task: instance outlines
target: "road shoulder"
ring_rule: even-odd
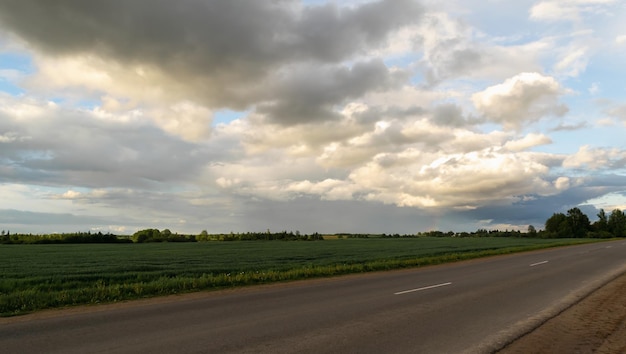
[[[508,345],[497,353],[504,354],[519,353],[626,353],[626,274],[623,274],[602,287],[563,312],[559,315],[549,320],[531,332]]]

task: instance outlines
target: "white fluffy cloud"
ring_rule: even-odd
[[[542,1],[533,6],[530,11],[530,17],[535,20],[548,21],[575,21],[580,19],[582,15],[589,13],[595,13],[603,11],[606,5],[614,4],[617,0],[548,0],[546,1]]]
[[[551,139],[541,134],[530,134],[519,137],[500,132],[476,133],[461,127],[453,128],[434,124],[427,119],[427,112],[418,120],[385,120],[384,116],[367,130],[354,130],[354,136],[338,141],[318,141],[322,149],[308,149],[308,154],[295,158],[287,152],[299,143],[295,140],[288,143],[283,139],[254,142],[267,147],[273,143],[281,149],[252,150],[245,163],[214,166],[209,171],[221,188],[241,195],[287,201],[304,196],[313,196],[326,200],[355,200],[380,202],[405,207],[430,208],[475,208],[494,203],[511,203],[528,194],[550,195],[559,190],[550,181],[549,171],[552,165],[560,164],[561,157],[540,153],[528,152],[530,148],[551,143]],[[308,127],[273,128],[275,136],[283,136],[287,132],[306,138]],[[310,166],[313,158],[318,167]],[[271,135],[261,135],[271,140]]]
[[[564,90],[554,78],[535,73],[523,73],[506,80],[503,84],[495,85],[473,95],[472,99],[477,110],[494,122],[502,124],[507,129],[518,129],[526,124],[535,122],[544,117],[550,115],[563,116],[568,110],[567,106],[557,101]]]
[[[593,148],[588,145],[582,145],[576,153],[569,156],[563,161],[563,166],[570,168],[582,168],[595,170],[600,169],[621,169],[626,167],[626,151],[615,148],[609,149]]]
[[[532,133],[520,139],[508,141],[504,144],[504,148],[511,151],[523,151],[537,146],[546,145],[552,143],[552,139],[545,135]]]
[[[519,196],[530,193],[550,193],[550,186],[541,177],[547,173],[547,167],[537,162],[531,154],[509,154],[488,150],[462,154],[447,155],[431,160],[429,164],[413,164],[387,169],[374,162],[368,164],[352,173],[351,178],[371,191],[367,194],[368,199],[377,199],[400,206],[474,208],[490,203],[511,202]]]

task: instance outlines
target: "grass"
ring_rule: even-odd
[[[423,266],[499,254],[594,241],[582,239],[562,239],[556,240],[513,238],[424,238],[386,239],[373,238],[369,239],[341,239],[319,242],[283,242],[275,241],[125,244],[7,245],[0,245],[0,316],[20,315],[42,309],[87,304],[93,304],[196,291],[371,271]]]

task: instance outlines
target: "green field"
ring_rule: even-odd
[[[0,245],[0,315],[7,316],[22,314],[42,309],[84,304],[92,304],[195,291],[370,271],[404,268],[561,245],[597,241],[586,239],[472,238],[420,238],[392,239],[370,238],[366,239],[345,239],[309,242],[254,241],[187,243],[109,244],[15,245]]]

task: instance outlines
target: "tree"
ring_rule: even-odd
[[[529,225],[528,228],[527,232],[529,236],[533,237],[536,236],[537,232],[536,228],[532,225]]]
[[[209,235],[207,231],[208,230],[202,230],[198,236],[197,235],[197,240],[200,241],[208,241],[209,239]]]
[[[567,220],[572,232],[572,236],[577,237],[585,237],[590,229],[590,222],[588,217],[578,208],[573,208],[567,211]]]
[[[602,232],[607,232],[609,231],[608,222],[608,217],[605,212],[604,209],[600,209],[599,213],[597,215],[599,219],[595,222],[593,226],[595,230],[595,231]]]
[[[566,237],[572,234],[571,227],[568,222],[568,218],[565,214],[561,213],[554,213],[551,217],[546,220],[545,227],[545,231],[549,234],[548,237]]]
[[[613,234],[614,237],[622,237],[626,236],[626,215],[620,209],[616,209],[611,212],[607,222],[609,231]]]
[[[143,229],[145,230],[136,231],[138,232],[134,233],[132,237],[133,241],[138,243],[155,241],[160,241],[161,235],[160,231],[157,229]]]

